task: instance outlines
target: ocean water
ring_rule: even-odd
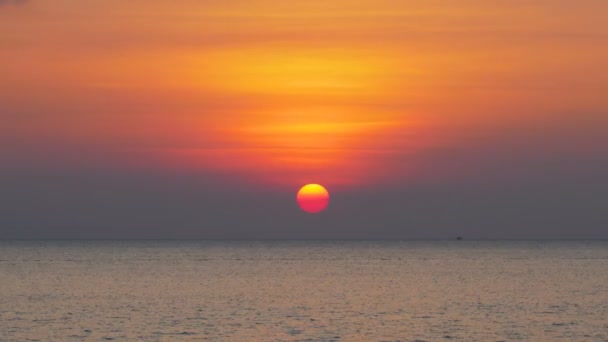
[[[370,241],[352,242],[280,242],[114,241],[87,242],[33,241],[0,241],[0,341],[409,341],[608,341],[608,242],[477,242],[473,241],[393,242]]]

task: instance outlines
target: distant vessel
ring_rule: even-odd
[[[455,239],[458,240],[463,240],[463,237],[459,236]]]

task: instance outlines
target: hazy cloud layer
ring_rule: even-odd
[[[20,5],[24,4],[29,0],[0,0],[0,6],[5,5]]]

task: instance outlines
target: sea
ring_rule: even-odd
[[[418,341],[608,341],[608,241],[450,241],[0,241],[0,341]]]

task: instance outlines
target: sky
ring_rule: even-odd
[[[166,239],[427,239],[445,238],[500,239],[555,238],[608,239],[608,29],[606,0],[464,1],[338,0],[285,1],[259,0],[128,0],[0,0],[0,239]],[[329,207],[319,214],[309,215],[298,208],[296,192],[307,183],[323,184],[330,193]]]

